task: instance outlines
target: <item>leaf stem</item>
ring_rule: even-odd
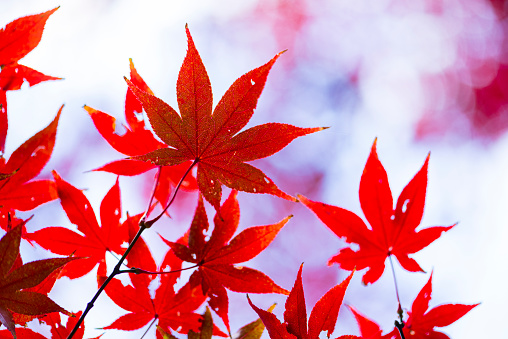
[[[172,197],[165,208],[164,209],[158,216],[151,220],[145,222],[145,224],[147,228],[151,227],[154,223],[160,219],[172,204],[183,182],[194,166],[198,163],[198,159],[195,159],[188,169],[186,171],[179,182],[175,188],[174,192]]]
[[[398,304],[398,308],[397,312],[399,319],[399,321],[395,320],[395,325],[399,331],[400,335],[401,335],[401,339],[405,339],[403,332],[404,324],[405,326],[403,319],[403,312],[400,300],[397,281],[394,267],[392,258],[392,254],[388,255],[394,281],[396,295]]]
[[[150,329],[154,324],[157,319],[157,317],[155,317],[152,322],[151,322],[149,326],[144,333],[140,338],[141,339],[143,339]]]
[[[158,166],[158,169],[152,192],[148,205],[142,218],[140,219],[144,221],[145,219],[148,215],[152,205],[156,190],[160,180],[162,170],[162,166]]]

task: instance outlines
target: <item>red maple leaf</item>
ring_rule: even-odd
[[[357,322],[360,330],[361,338],[368,339],[393,339],[397,338],[398,331],[396,328],[389,333],[382,336],[382,330],[378,324],[371,320],[367,318],[356,310],[356,309],[348,305],[348,307],[354,315]]]
[[[49,160],[53,150],[59,118],[63,107],[62,105],[55,118],[48,126],[33,136],[14,151],[7,162],[3,156],[0,156],[0,207],[4,216],[10,211],[14,209],[24,211],[30,210],[46,202],[56,199],[57,195],[55,183],[49,180],[31,180],[39,174]],[[5,228],[5,224],[1,223],[2,227]]]
[[[300,267],[295,283],[285,303],[284,323],[281,323],[274,314],[256,307],[248,297],[249,305],[255,310],[266,327],[271,339],[318,339],[321,332],[326,330],[328,339],[334,330],[340,307],[342,303],[346,290],[353,275],[353,272],[341,283],[332,288],[319,299],[312,310],[307,324],[307,314],[304,295],[302,279],[303,263]],[[338,338],[354,338],[351,336],[342,336]]]
[[[134,156],[143,155],[152,151],[166,147],[166,145],[155,138],[152,132],[147,127],[144,120],[137,118],[143,111],[142,106],[133,94],[131,90],[127,89],[125,104],[125,117],[127,125],[123,125],[124,131],[120,135],[116,130],[116,126],[117,122],[115,118],[101,111],[85,106],[97,129],[106,141],[117,151],[128,156]],[[189,162],[170,167],[164,167],[159,178],[155,193],[155,197],[161,204],[164,208],[169,199],[170,187],[176,185],[182,177],[187,169],[191,164],[190,160]],[[131,176],[140,174],[155,168],[158,166],[146,162],[132,159],[123,159],[111,162],[95,170],[98,171],[104,171],[120,175]],[[152,94],[152,92],[135,68],[130,59],[130,79],[137,87],[148,93]],[[197,187],[196,179],[189,175],[182,183],[182,188],[186,190],[195,190]]]
[[[8,124],[7,115],[7,110],[6,91],[20,89],[24,81],[28,82],[30,86],[37,84],[43,81],[61,79],[55,77],[47,76],[35,70],[17,63],[22,58],[35,48],[40,42],[46,21],[58,8],[42,13],[23,17],[15,20],[6,25],[5,28],[0,29],[0,134],[0,152],[4,153],[5,147],[5,142]]]
[[[444,327],[453,323],[462,317],[479,304],[468,305],[460,304],[447,304],[438,306],[428,310],[432,292],[432,273],[428,281],[416,297],[413,303],[403,330],[404,334],[407,339],[427,339],[431,338],[440,339],[450,339],[448,336],[441,332],[433,330],[436,327]]]
[[[62,274],[72,279],[80,277],[88,273],[99,263],[99,270],[98,275],[105,275],[106,270],[105,255],[107,251],[121,254],[125,251],[121,246],[128,238],[127,228],[120,223],[121,214],[120,192],[118,180],[105,196],[100,207],[100,216],[102,227],[98,224],[96,216],[89,201],[82,192],[62,179],[57,173],[53,172],[61,204],[71,222],[77,226],[82,235],[63,227],[46,227],[26,236],[36,242],[42,247],[56,254],[67,255],[74,254],[86,258],[77,263],[71,263],[64,268]]]
[[[170,328],[180,333],[187,333],[191,330],[197,332],[200,326],[201,315],[193,312],[205,302],[206,296],[202,294],[199,287],[192,288],[188,282],[175,294],[174,286],[180,274],[176,272],[161,275],[160,285],[155,292],[155,297],[151,296],[149,286],[155,276],[144,274],[130,274],[132,285],[125,286],[117,279],[112,279],[105,289],[108,296],[120,307],[130,312],[116,320],[104,329],[115,329],[129,331],[138,329],[146,325],[151,321],[158,321],[158,327],[167,332]],[[149,272],[156,271],[157,267],[153,258],[144,240],[140,238],[127,257],[128,265]],[[171,271],[180,269],[182,261],[175,257],[172,252],[168,251],[159,269],[170,267]],[[128,218],[132,236],[139,221],[141,215]],[[214,335],[226,336],[220,330],[214,328]],[[161,334],[157,330],[157,338],[161,338]]]
[[[338,236],[342,238],[347,242],[360,245],[356,252],[350,248],[341,249],[338,254],[331,258],[327,264],[337,263],[342,268],[348,270],[369,268],[362,279],[364,284],[372,283],[378,280],[384,271],[386,258],[392,255],[396,257],[403,268],[412,272],[423,271],[416,261],[408,256],[421,250],[438,238],[445,231],[450,230],[453,226],[446,227],[433,227],[415,231],[422,219],[426,197],[428,157],[420,170],[403,190],[398,199],[395,209],[393,209],[393,200],[386,172],[378,158],[376,151],[376,142],[375,140],[361,178],[359,194],[361,207],[371,227],[369,228],[359,216],[352,212],[338,207],[310,200],[303,196],[298,196],[301,202],[316,214],[321,221]]]
[[[187,26],[188,50],[179,74],[177,84],[177,98],[180,114],[160,99],[145,91],[126,79],[129,87],[142,104],[155,133],[169,147],[156,150],[145,155],[132,158],[145,161],[162,166],[174,166],[192,159],[197,166],[197,179],[199,191],[219,211],[221,199],[221,188],[223,184],[233,189],[256,193],[267,193],[290,200],[295,199],[283,192],[262,171],[244,162],[266,157],[279,151],[295,138],[324,129],[322,128],[299,128],[288,124],[272,123],[260,125],[238,133],[250,120],[271,68],[281,53],[264,65],[249,72],[237,79],[224,95],[212,113],[213,100],[210,82],[206,70],[196,49]]]
[[[236,198],[237,192],[233,190],[214,218],[214,229],[208,241],[206,241],[204,232],[208,230],[208,220],[201,195],[189,232],[187,244],[171,242],[163,239],[172,249],[177,257],[184,261],[194,263],[198,268],[191,276],[189,280],[192,287],[201,285],[203,293],[210,297],[209,305],[223,320],[229,332],[228,307],[228,297],[225,288],[235,292],[258,293],[276,293],[287,294],[288,292],[274,283],[270,278],[261,272],[244,266],[238,267],[233,265],[247,261],[255,257],[270,244],[283,226],[292,218],[288,217],[277,223],[272,225],[251,227],[246,229],[231,240],[239,225],[240,208]]]
[[[18,225],[4,235],[0,241],[0,323],[4,324],[15,338],[15,318],[12,314],[35,316],[55,312],[70,314],[46,296],[47,292],[41,293],[37,292],[37,286],[41,283],[53,272],[73,260],[78,259],[74,257],[47,259],[30,262],[20,266],[14,265],[19,255],[19,248],[21,237],[22,225]]]
[[[462,317],[479,304],[468,305],[460,304],[447,304],[438,306],[428,310],[432,292],[432,273],[428,281],[417,296],[412,305],[411,311],[408,311],[408,316],[403,329],[405,339],[450,339],[447,335],[439,331],[435,331],[435,327],[444,327],[453,323]],[[399,330],[395,328],[388,334],[381,335],[381,330],[378,324],[367,318],[351,307],[349,307],[356,319],[359,326],[362,338],[371,339],[389,339],[400,338]]]

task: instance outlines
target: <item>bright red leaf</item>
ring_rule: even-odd
[[[4,157],[0,157],[0,172],[2,175],[0,178],[0,206],[4,209],[15,209],[25,211],[30,210],[46,202],[56,199],[57,195],[55,183],[49,180],[31,180],[39,174],[49,160],[53,150],[57,129],[59,119],[63,106],[59,110],[54,120],[44,129],[37,133],[15,150],[11,155],[7,163]]]
[[[348,306],[348,307],[354,315],[357,322],[360,330],[361,338],[368,339],[393,339],[397,338],[397,334],[398,330],[396,328],[391,332],[382,336],[382,331],[379,325],[366,317],[360,313],[354,308],[352,306]]]
[[[117,122],[115,118],[105,113],[87,106],[84,107],[87,111],[92,119],[98,131],[111,146],[119,152],[128,156],[136,156],[145,154],[158,149],[166,147],[166,145],[155,138],[152,132],[148,129],[143,119],[137,118],[143,113],[143,108],[130,89],[127,89],[125,104],[125,118],[128,125],[123,125],[123,132],[119,134],[116,127]],[[170,188],[178,183],[191,164],[191,161],[172,167],[163,167],[155,193],[156,198],[164,207],[167,203],[171,192]],[[131,159],[122,159],[107,164],[95,170],[98,171],[104,171],[120,175],[131,176],[141,174],[158,166],[142,161]],[[131,59],[130,61],[130,80],[139,88],[148,93],[152,94],[152,92],[135,68]],[[181,187],[185,190],[193,190],[197,188],[196,178],[189,175],[182,183]]]
[[[300,267],[295,283],[286,301],[284,316],[284,323],[281,323],[274,314],[263,310],[253,305],[250,299],[248,299],[250,305],[256,311],[268,330],[271,339],[318,339],[321,332],[326,330],[328,338],[333,333],[341,305],[348,285],[353,275],[353,272],[341,283],[332,288],[321,297],[315,305],[311,312],[308,322],[302,280],[303,263]]]
[[[70,314],[46,296],[47,292],[40,293],[33,290],[41,283],[54,271],[68,263],[78,258],[74,257],[47,259],[30,262],[18,267],[15,264],[19,254],[19,248],[21,236],[22,225],[18,225],[4,235],[0,241],[0,322],[5,325],[10,332],[15,336],[15,318],[12,313],[32,316],[37,315],[41,315],[53,312],[60,312]]]
[[[419,293],[412,305],[411,311],[408,311],[408,317],[403,328],[403,332],[406,339],[450,339],[447,335],[439,331],[435,331],[435,327],[444,327],[453,323],[462,317],[479,304],[468,305],[458,304],[451,304],[441,305],[428,310],[432,292],[432,273],[429,280]],[[362,315],[352,307],[349,307],[356,319],[359,326],[362,338],[371,339],[391,339],[400,338],[399,330],[395,328],[388,334],[382,335],[379,325]]]
[[[6,135],[8,126],[7,111],[6,91],[20,89],[23,82],[26,81],[32,86],[42,81],[61,79],[55,77],[47,76],[35,70],[17,63],[22,58],[36,47],[40,42],[46,21],[58,8],[39,14],[22,17],[15,20],[6,25],[6,27],[0,30],[0,132],[0,152],[4,153]]]
[[[198,268],[190,277],[191,286],[201,285],[203,293],[210,296],[210,306],[223,320],[229,331],[228,308],[228,297],[225,288],[235,292],[254,293],[280,293],[285,294],[289,292],[274,283],[271,279],[261,272],[244,266],[238,267],[233,265],[247,261],[255,257],[270,244],[283,226],[289,221],[290,216],[273,225],[250,227],[231,239],[238,228],[240,213],[239,205],[236,198],[237,192],[233,190],[230,195],[214,218],[214,229],[208,241],[205,240],[205,233],[208,229],[208,220],[201,195],[190,229],[187,244],[176,243],[164,240],[181,260],[196,264]]]
[[[462,317],[479,304],[468,305],[458,304],[446,304],[435,307],[429,310],[429,302],[431,298],[432,290],[432,273],[429,280],[419,293],[414,301],[408,318],[403,329],[404,335],[407,339],[426,339],[430,338],[443,339],[451,339],[442,332],[435,331],[435,327],[444,327],[453,323]]]
[[[393,200],[386,172],[378,158],[376,151],[375,141],[361,178],[359,194],[361,206],[370,227],[367,226],[361,218],[352,212],[338,207],[310,200],[303,196],[299,195],[299,200],[317,215],[320,220],[338,236],[342,238],[347,242],[360,245],[356,252],[350,248],[341,249],[338,254],[331,258],[327,264],[337,263],[342,268],[348,270],[369,268],[362,280],[364,284],[372,283],[378,280],[384,271],[386,258],[391,255],[395,256],[403,268],[412,272],[423,271],[414,259],[408,257],[409,254],[415,253],[426,247],[435,240],[445,231],[450,230],[453,226],[446,227],[432,227],[417,231],[415,230],[420,224],[424,210],[427,182],[428,157],[420,170],[403,190],[398,199],[395,209],[393,209]]]
[[[118,279],[113,279],[107,286],[105,290],[109,297],[120,307],[130,312],[115,320],[111,325],[105,327],[105,329],[116,329],[128,331],[139,329],[157,318],[159,328],[169,332],[170,328],[180,333],[186,333],[190,330],[197,332],[200,326],[201,315],[193,312],[205,302],[206,296],[202,294],[199,287],[192,288],[188,282],[177,293],[173,288],[180,274],[176,272],[161,275],[160,284],[153,299],[150,294],[149,285],[155,277],[147,274],[131,275],[132,285],[124,286]],[[141,242],[132,248],[133,253],[128,255],[128,263],[130,267],[134,267],[149,271],[155,271],[157,267],[145,242],[140,238]],[[181,260],[177,259],[172,252],[168,251],[160,269],[169,267],[170,270],[178,270],[181,266]],[[213,334],[225,336],[216,327]],[[157,330],[157,338],[161,338],[161,334]],[[134,217],[139,220],[140,216]]]
[[[145,91],[126,79],[129,87],[143,105],[155,133],[169,147],[156,150],[145,155],[132,158],[163,166],[175,166],[191,160],[197,164],[197,178],[199,190],[208,201],[219,211],[221,199],[221,186],[225,185],[233,189],[255,193],[267,193],[290,200],[295,199],[281,191],[263,172],[245,162],[266,157],[279,151],[295,138],[324,129],[322,128],[300,128],[285,124],[271,123],[260,125],[238,133],[249,121],[254,111],[270,70],[280,53],[264,65],[249,72],[237,79],[224,95],[212,113],[213,100],[210,82],[206,70],[196,49],[187,27],[188,50],[179,74],[177,84],[177,97],[180,114],[160,99]]]
[[[71,264],[65,267],[62,274],[72,279],[80,277],[88,273],[99,263],[99,275],[105,275],[106,270],[105,255],[107,251],[113,252],[121,255],[125,250],[120,246],[127,241],[128,233],[127,228],[120,223],[121,214],[120,193],[118,179],[103,199],[100,208],[100,216],[102,227],[98,224],[96,216],[89,201],[82,192],[62,179],[57,173],[53,172],[61,204],[71,222],[77,226],[82,235],[63,227],[46,227],[28,235],[30,239],[54,253],[64,255],[72,254],[87,258]]]

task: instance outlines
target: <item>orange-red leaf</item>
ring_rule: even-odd
[[[354,272],[353,272],[340,284],[332,288],[320,298],[314,307],[310,315],[308,322],[302,281],[303,263],[300,267],[294,286],[289,295],[285,303],[284,324],[282,324],[273,314],[258,308],[248,299],[251,306],[258,314],[265,325],[269,333],[271,338],[290,339],[318,339],[321,331],[328,331],[328,338],[334,330],[340,307],[342,303],[344,295]]]
[[[23,17],[15,20],[6,25],[4,29],[0,29],[0,65],[6,65],[17,61],[22,58],[37,46],[41,39],[45,24],[50,15],[54,13],[58,8],[58,7],[43,13]]]
[[[266,193],[290,200],[295,199],[280,190],[263,172],[244,162],[266,157],[279,151],[297,137],[318,131],[323,128],[300,128],[285,124],[268,124],[257,126],[237,134],[248,122],[252,116],[270,70],[281,53],[277,55],[266,64],[251,71],[237,79],[224,95],[212,114],[212,93],[209,78],[187,27],[188,50],[179,74],[177,84],[177,97],[180,114],[163,101],[126,79],[129,88],[141,102],[155,133],[168,146],[133,158],[161,166],[173,166],[191,160],[197,164],[197,179],[200,192],[218,211],[220,207],[222,185],[238,190],[254,193]]]
[[[29,181],[37,176],[49,160],[53,150],[57,129],[59,119],[63,106],[59,110],[54,120],[45,128],[33,136],[16,149],[11,155],[7,163],[0,161],[0,173],[14,173],[0,180],[0,205],[8,208],[22,210],[29,210],[43,203],[57,198],[56,188],[53,182],[44,180],[36,181]]]
[[[5,324],[14,337],[14,319],[11,312],[24,315],[40,315],[53,312],[62,312],[68,314],[68,312],[63,309],[42,293],[36,292],[34,288],[42,282],[51,274],[71,261],[80,258],[72,257],[40,260],[24,264],[12,270],[12,268],[19,253],[19,246],[21,237],[22,223],[7,232],[0,240],[0,321]]]
[[[272,225],[252,227],[245,230],[231,240],[239,225],[240,209],[236,198],[237,192],[233,190],[214,218],[214,228],[208,241],[205,240],[205,233],[209,225],[202,199],[200,198],[189,232],[188,244],[170,242],[165,240],[175,254],[182,260],[194,263],[200,267],[193,273],[190,279],[191,286],[201,285],[204,294],[211,296],[210,305],[222,319],[229,329],[227,293],[224,288],[237,292],[260,293],[280,293],[285,294],[289,292],[274,283],[271,279],[261,272],[247,267],[235,267],[234,265],[251,259],[256,256],[270,244],[283,226],[289,221],[290,216],[277,223]]]
[[[77,226],[82,235],[63,227],[46,227],[27,236],[44,248],[58,254],[67,255],[73,254],[88,258],[82,260],[78,263],[71,263],[64,270],[62,274],[71,278],[81,277],[95,267],[97,263],[105,263],[105,253],[109,251],[122,254],[124,250],[121,245],[128,240],[128,229],[120,223],[121,212],[120,197],[120,192],[118,180],[105,196],[100,207],[100,216],[102,228],[99,224],[89,201],[82,192],[62,179],[58,174],[54,171],[55,182],[62,206],[71,222]]]

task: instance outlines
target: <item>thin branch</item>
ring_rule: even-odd
[[[71,339],[75,334],[84,320],[89,311],[93,308],[95,302],[112,279],[117,275],[121,273],[130,272],[132,270],[121,270],[120,268],[135,244],[138,240],[145,229],[150,228],[166,211],[170,207],[174,200],[178,191],[182,184],[185,178],[189,173],[193,167],[199,161],[196,159],[184,174],[176,187],[171,200],[161,214],[149,221],[145,221],[146,216],[151,206],[160,177],[162,166],[159,166],[159,171],[154,186],[151,198],[145,214],[139,223],[139,230],[118,262],[115,266],[112,272],[104,282],[91,300],[77,322],[67,339]],[[155,274],[170,273],[168,272],[149,272],[146,274]],[[192,266],[186,269],[194,268]]]
[[[85,310],[80,317],[77,322],[72,331],[66,339],[71,339],[77,331],[84,320],[89,311],[93,308],[95,302],[106,287],[113,278],[120,272],[120,268],[127,256],[130,252],[137,241],[140,237],[143,231],[147,228],[141,220],[140,224],[140,228],[132,241],[129,246],[116,265],[113,271],[106,280],[101,286],[88,304]]]
[[[151,227],[154,223],[160,219],[172,204],[183,182],[194,166],[198,163],[199,159],[195,159],[191,165],[184,174],[179,182],[175,188],[172,198],[164,209],[158,216],[151,220],[145,222],[145,224],[147,228]]]

